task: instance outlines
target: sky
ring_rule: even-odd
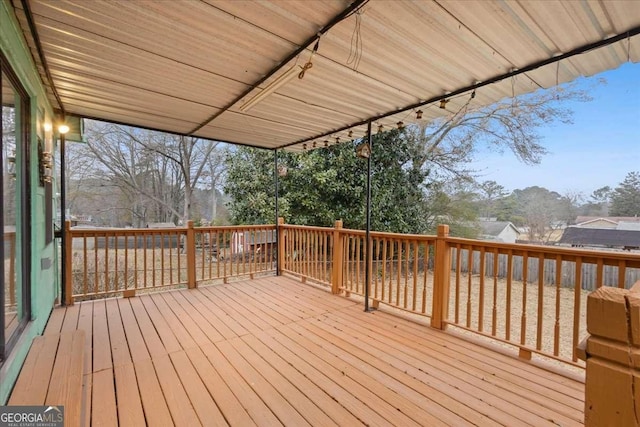
[[[586,103],[578,102],[569,103],[573,113],[573,124],[556,124],[540,129],[542,144],[549,152],[538,165],[529,166],[519,162],[508,150],[504,154],[480,151],[473,166],[481,175],[480,180],[494,180],[509,191],[537,185],[562,194],[579,191],[588,197],[594,190],[607,185],[615,188],[630,171],[640,171],[640,64],[625,63],[620,68],[575,81],[581,87],[594,99]],[[606,84],[595,84],[596,79],[606,79]]]

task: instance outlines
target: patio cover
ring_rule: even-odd
[[[640,1],[613,1],[371,0],[265,0],[261,1],[223,0],[181,1],[58,0],[10,0],[54,105],[65,113],[193,136],[265,148],[302,149],[303,144],[323,146],[325,142],[363,137],[368,119],[386,129],[416,120],[417,109],[423,111],[423,121],[455,111],[468,100],[472,89],[478,88],[473,104],[482,105],[618,67],[621,63],[640,60]],[[319,37],[317,51],[302,80],[296,75],[311,57]],[[294,66],[291,77],[274,86],[274,82]],[[448,98],[447,110],[439,109],[439,99]],[[254,97],[269,87],[264,99]]]

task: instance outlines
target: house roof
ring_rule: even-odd
[[[597,217],[599,218],[590,219],[585,221],[577,222],[576,225],[578,227],[587,225],[600,222],[606,222],[611,224],[612,225],[617,225],[618,223],[617,221],[607,218],[601,217]]]
[[[586,246],[624,247],[632,247],[636,248],[640,247],[640,230],[634,231],[627,230],[568,227],[564,231],[559,243]]]
[[[636,222],[624,221],[620,221],[617,225],[616,229],[621,230],[636,230],[640,231],[640,221]]]
[[[574,3],[561,0],[519,2],[492,0],[449,1],[374,0],[200,1],[93,1],[1,0],[2,4],[13,7],[54,106],[72,114],[181,134],[267,148],[303,149],[302,145],[363,137],[369,120],[388,129],[415,120],[418,108],[426,121],[459,110],[470,97],[471,90],[478,88],[472,105],[487,105],[502,99],[618,67],[621,63],[640,61],[640,2],[588,0]],[[269,87],[276,89],[250,108],[242,106]],[[296,75],[311,58],[313,66],[299,80]],[[437,107],[441,98],[450,99],[446,111]]]
[[[480,221],[479,225],[481,228],[482,234],[486,236],[493,236],[493,237],[497,236],[507,228],[510,227],[519,234],[519,230],[510,222],[502,221]]]
[[[577,216],[576,221],[576,225],[580,225],[582,224],[594,222],[599,220],[604,221],[608,221],[612,223],[616,224],[622,221],[627,222],[633,222],[640,223],[640,217],[623,217],[621,216],[617,217],[611,216],[607,217],[587,216]]]

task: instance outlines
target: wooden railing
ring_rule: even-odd
[[[577,357],[575,349],[580,340],[586,336],[585,305],[588,292],[602,286],[630,287],[640,276],[640,258],[638,254],[480,241],[448,237],[448,226],[440,226],[437,236],[411,235],[371,232],[371,257],[365,258],[365,231],[344,229],[339,221],[334,228],[306,227],[283,225],[281,232],[286,242],[282,251],[287,260],[284,271],[331,286],[333,293],[364,295],[366,268],[370,273],[370,296],[373,308],[382,304],[430,318],[431,326],[441,329],[451,326],[490,338],[518,349],[520,357],[529,359],[536,354],[577,366],[583,366]]]
[[[320,284],[331,286],[333,279],[334,230],[329,228],[288,225],[280,224],[280,233],[282,245],[282,251],[284,255],[281,259],[281,271],[297,275],[304,280],[311,279]]]
[[[532,352],[573,364],[579,364],[575,348],[586,335],[586,299],[589,292],[595,288],[612,285],[622,288],[630,288],[640,273],[640,256],[635,254],[584,250],[543,246],[486,242],[462,239],[448,238],[446,242],[452,257],[453,272],[450,279],[451,297],[446,323],[514,345],[519,348],[521,357],[531,358]],[[606,270],[612,270],[616,279],[613,283],[605,282]]]
[[[275,270],[276,245],[275,225],[230,227],[194,227],[190,220],[186,228],[146,229],[70,229],[70,222],[66,224],[66,275],[66,285],[67,304],[72,304],[74,300],[134,293],[139,290],[148,290],[171,286],[181,286],[195,287],[201,282],[216,280],[226,281],[230,278]]]
[[[537,354],[581,367],[574,349],[585,335],[585,301],[589,290],[603,286],[631,287],[640,275],[640,255],[636,254],[479,241],[449,237],[447,225],[440,226],[436,236],[412,235],[372,232],[370,256],[366,257],[365,231],[344,229],[340,220],[332,228],[289,225],[280,219],[278,225],[227,227],[194,227],[190,222],[186,228],[129,230],[67,230],[67,294],[69,303],[78,298],[89,298],[178,285],[194,287],[199,283],[276,271],[276,256],[280,260],[278,274],[290,274],[329,287],[333,293],[365,295],[367,268],[369,272],[369,293],[373,307],[384,305],[429,318],[432,327],[442,329],[451,326],[513,346],[524,359]]]

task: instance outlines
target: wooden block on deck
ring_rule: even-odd
[[[136,290],[134,289],[130,289],[123,291],[123,295],[122,293],[123,298],[128,298],[135,297],[136,293]]]
[[[626,307],[625,296],[628,292],[624,289],[606,287],[602,287],[589,294],[587,301],[587,330],[592,335],[611,339],[622,342],[627,342],[629,336]]]
[[[526,360],[531,360],[532,356],[532,352],[529,350],[524,348],[520,348],[519,351],[519,358]]]

